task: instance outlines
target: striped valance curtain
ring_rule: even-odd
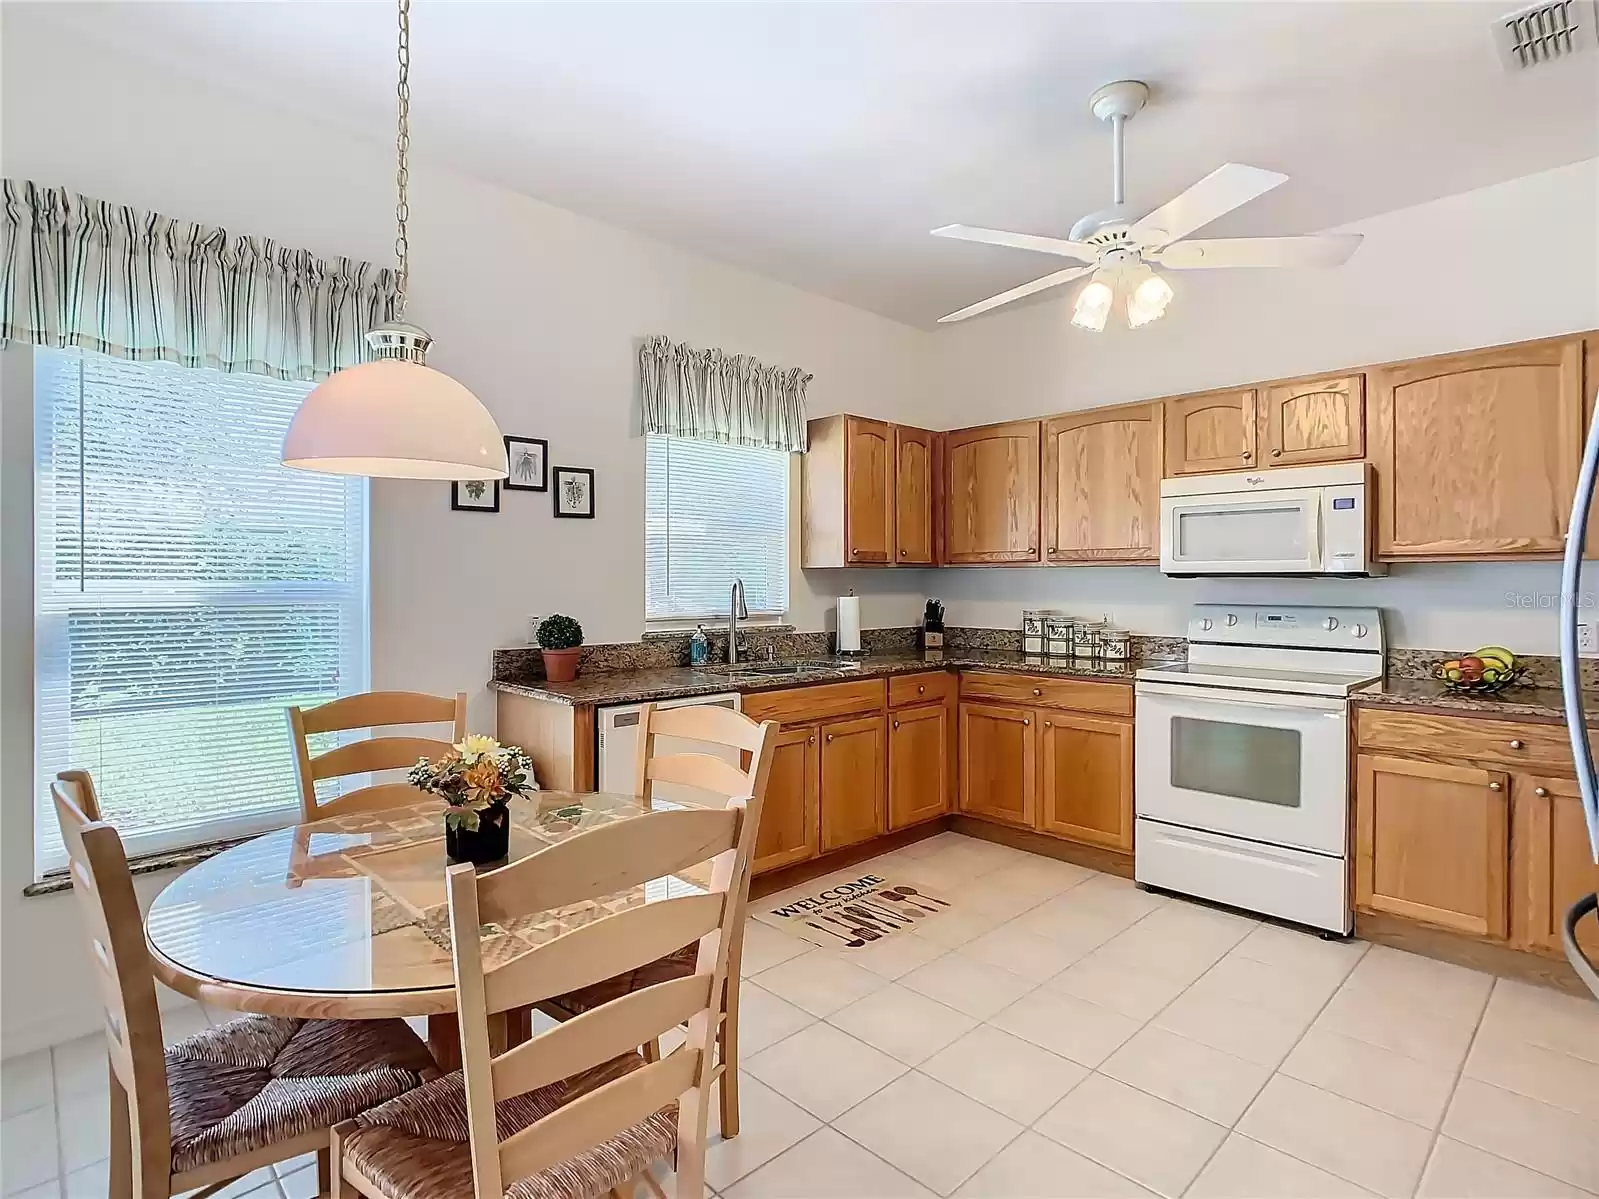
[[[725,354],[721,349],[698,350],[660,335],[644,339],[639,355],[643,422],[643,432],[800,453],[806,449],[806,388],[812,376],[796,368],[767,367],[749,356]]]
[[[20,180],[5,179],[0,273],[0,347],[12,340],[57,348],[78,347],[129,360],[166,362],[303,381],[315,381],[369,357],[362,335],[392,315],[397,292],[394,272],[347,258],[326,259],[276,242],[127,207]]]

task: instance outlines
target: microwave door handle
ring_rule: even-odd
[[[1323,507],[1327,500],[1326,492],[1317,494],[1312,510],[1312,539],[1313,555],[1311,566],[1316,573],[1325,573],[1327,569],[1325,558],[1325,523]]]

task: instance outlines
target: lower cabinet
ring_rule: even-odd
[[[888,750],[888,825],[891,830],[897,830],[942,815],[948,811],[950,790],[950,752],[948,708],[941,703],[894,710],[889,717]]]
[[[1030,828],[1036,823],[1037,775],[1037,740],[1032,709],[995,704],[963,703],[959,707],[960,809],[974,815]]]
[[[879,714],[825,722],[818,726],[820,741],[820,851],[826,853],[887,832],[886,775],[886,718]]]
[[[1037,827],[1041,831],[1127,853],[1133,851],[1133,725],[1127,720],[1038,710],[1040,788]]]
[[[817,728],[814,724],[780,728],[777,735],[760,822],[752,873],[776,869],[808,860],[819,852],[819,792],[820,759]]]
[[[1357,760],[1355,863],[1356,906],[1362,910],[1399,916],[1487,939],[1507,940],[1509,921],[1509,774],[1499,770],[1361,753]]]
[[[1592,861],[1579,788],[1574,778],[1536,776],[1518,773],[1512,775],[1512,848],[1510,866],[1511,938],[1516,947],[1548,953],[1560,953],[1564,914],[1578,898],[1599,891],[1599,866]],[[1599,959],[1599,935],[1592,920],[1583,922],[1579,943],[1591,959]]]

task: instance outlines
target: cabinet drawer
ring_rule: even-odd
[[[962,672],[960,686],[960,696],[1116,715],[1129,716],[1133,715],[1133,693],[1131,685],[1013,674],[982,672]]]
[[[1360,708],[1357,717],[1357,742],[1362,749],[1378,749],[1443,758],[1456,758],[1514,766],[1535,765],[1568,773],[1574,770],[1569,740],[1564,725],[1536,724],[1411,712]]]
[[[955,692],[955,677],[945,670],[925,673],[889,677],[888,682],[888,699],[891,707],[901,707],[914,704],[942,702]]]
[[[742,702],[742,712],[754,720],[774,720],[784,725],[809,722],[880,709],[884,706],[885,694],[884,679],[872,679],[759,692],[745,695]]]

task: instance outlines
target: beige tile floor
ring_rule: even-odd
[[[1523,1197],[1599,1195],[1599,1005],[1365,943],[1333,943],[1226,912],[1142,892],[1121,880],[947,833],[859,867],[955,900],[953,911],[861,950],[825,950],[754,921],[746,931],[742,1136],[711,1146],[707,1180],[722,1199],[861,1199],[937,1195],[1001,1199],[1116,1196],[1273,1197],[1344,1196]],[[104,1052],[93,1038],[3,1063],[4,1195],[29,1199],[99,1199],[106,1194]],[[242,1179],[227,1194],[255,1199],[306,1199],[316,1191],[314,1165],[307,1158]],[[192,1006],[168,1017],[170,1040],[192,1033],[205,1016]]]

